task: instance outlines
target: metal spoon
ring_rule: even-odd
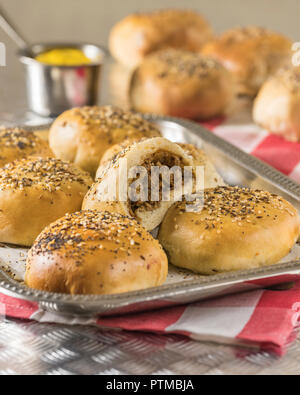
[[[13,25],[9,19],[1,6],[0,7],[0,26],[6,33],[16,44],[20,49],[24,50],[25,48],[28,50],[30,46],[29,46],[27,41],[24,38]]]

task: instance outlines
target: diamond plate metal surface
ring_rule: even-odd
[[[164,336],[141,333],[135,333],[115,331],[101,331],[95,327],[71,326],[47,324],[9,319],[5,319],[0,322],[0,375],[149,375],[176,375],[180,374],[195,375],[218,375],[241,374],[266,375],[300,374],[300,337],[291,345],[287,354],[282,358],[276,357],[265,352],[258,352],[245,348],[197,342],[178,336]]]

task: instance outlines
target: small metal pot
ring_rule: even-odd
[[[19,54],[20,61],[25,65],[27,92],[29,107],[33,112],[46,117],[56,116],[68,109],[75,107],[87,105],[93,105],[97,103],[99,91],[101,70],[106,51],[102,48],[98,46],[90,44],[57,44],[37,44],[20,51]],[[42,63],[33,58],[39,54],[48,50],[58,48],[76,48],[81,50],[91,59],[93,63],[87,65],[71,66],[55,66]]]

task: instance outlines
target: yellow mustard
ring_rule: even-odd
[[[79,49],[73,48],[56,48],[58,49],[53,49],[42,53],[35,57],[37,61],[50,65],[61,66],[78,66],[82,65],[91,64],[92,60],[85,55],[84,52]]]

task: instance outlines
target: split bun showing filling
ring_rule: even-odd
[[[99,175],[99,179],[93,186],[85,198],[83,204],[83,209],[92,209],[105,210],[135,217],[147,230],[152,230],[160,224],[168,208],[176,201],[181,199],[184,193],[183,182],[186,181],[186,187],[192,191],[193,183],[193,159],[178,145],[163,138],[153,138],[131,145],[119,154]],[[117,186],[112,192],[112,197],[105,193],[107,189],[113,182]],[[185,166],[190,168],[190,178],[183,179]],[[170,172],[166,177],[161,176],[160,172]],[[164,188],[169,186],[169,193],[164,194]],[[124,196],[124,186],[128,193]]]

